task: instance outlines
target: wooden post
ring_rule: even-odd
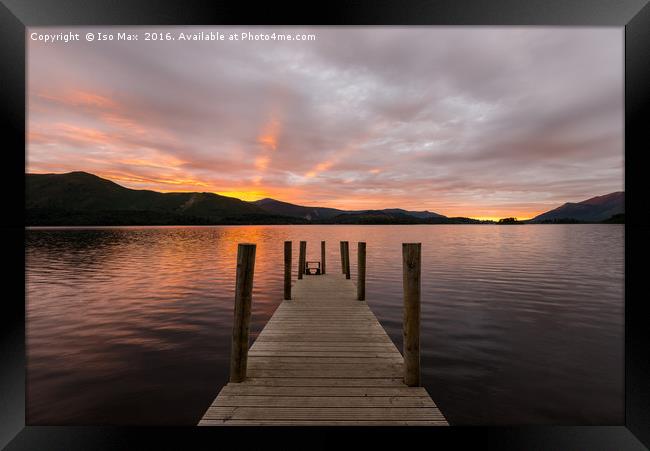
[[[243,243],[238,245],[235,297],[234,320],[233,326],[230,367],[230,382],[238,383],[246,380],[247,359],[249,343],[249,337],[254,269],[255,260],[256,244]]]
[[[321,241],[321,273],[322,275],[326,274],[326,243],[325,241]]]
[[[345,274],[345,269],[344,250],[344,242],[342,241],[340,241],[340,250],[341,264],[342,274]]]
[[[366,242],[358,242],[358,256],[357,279],[357,299],[361,301],[365,300],[365,290],[366,268]]]
[[[404,383],[408,386],[420,386],[420,323],[421,273],[421,243],[403,243],[403,292],[404,300],[403,323],[403,344],[404,366]]]
[[[343,273],[345,274],[345,278],[348,279],[350,278],[350,245],[351,244],[344,240],[343,245],[343,260],[345,263],[345,265],[343,269]]]
[[[284,300],[291,300],[291,272],[292,250],[292,241],[285,241],[284,244]]]
[[[306,241],[300,241],[299,257],[298,272],[298,279],[302,279],[305,271],[306,259]]]

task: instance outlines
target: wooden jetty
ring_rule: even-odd
[[[350,279],[348,242],[341,244],[342,273],[305,275],[305,242],[300,242],[299,279],[287,288],[286,273],[290,271],[291,243],[286,241],[285,246],[285,298],[248,351],[248,337],[255,245],[239,244],[235,314],[230,381],[220,392],[199,422],[200,426],[233,425],[448,425],[447,421],[424,388],[419,386],[419,296],[420,244],[404,244],[405,320],[405,358],[400,353],[365,302],[365,243],[360,246],[358,280],[356,284]],[[321,242],[323,255],[325,243]]]

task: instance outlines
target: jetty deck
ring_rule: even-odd
[[[282,302],[248,352],[245,381],[225,385],[199,422],[200,426],[235,425],[448,425],[446,419],[423,387],[408,386],[404,384],[404,359],[366,303],[358,300],[356,284],[344,274],[326,274],[304,277],[293,284],[291,299]]]

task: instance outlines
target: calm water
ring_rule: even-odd
[[[623,373],[624,225],[549,225],[505,226],[474,225],[348,226],[324,226],[158,227],[33,230],[27,231],[27,342],[28,349],[27,424],[196,424],[227,378],[233,303],[236,246],[238,242],[257,242],[252,331],[255,338],[282,299],[283,241],[294,240],[294,268],[297,266],[297,240],[308,240],[308,259],[320,260],[320,239],[328,241],[328,270],[340,270],[339,240],[349,240],[354,278],[357,241],[367,241],[368,269],[367,300],[396,345],[401,349],[401,242],[422,242],[422,382],[452,424],[623,424]]]

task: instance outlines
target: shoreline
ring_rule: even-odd
[[[269,227],[267,226],[298,227],[327,226],[378,226],[382,227],[401,226],[500,226],[532,226],[539,225],[543,226],[568,225],[626,225],[623,223],[532,223],[510,224],[487,223],[483,224],[476,223],[426,224],[425,223],[419,224],[230,224],[178,225],[171,225],[167,224],[163,225],[148,224],[138,225],[43,225],[25,226],[24,230],[88,229],[125,228],[199,228],[222,227]]]

